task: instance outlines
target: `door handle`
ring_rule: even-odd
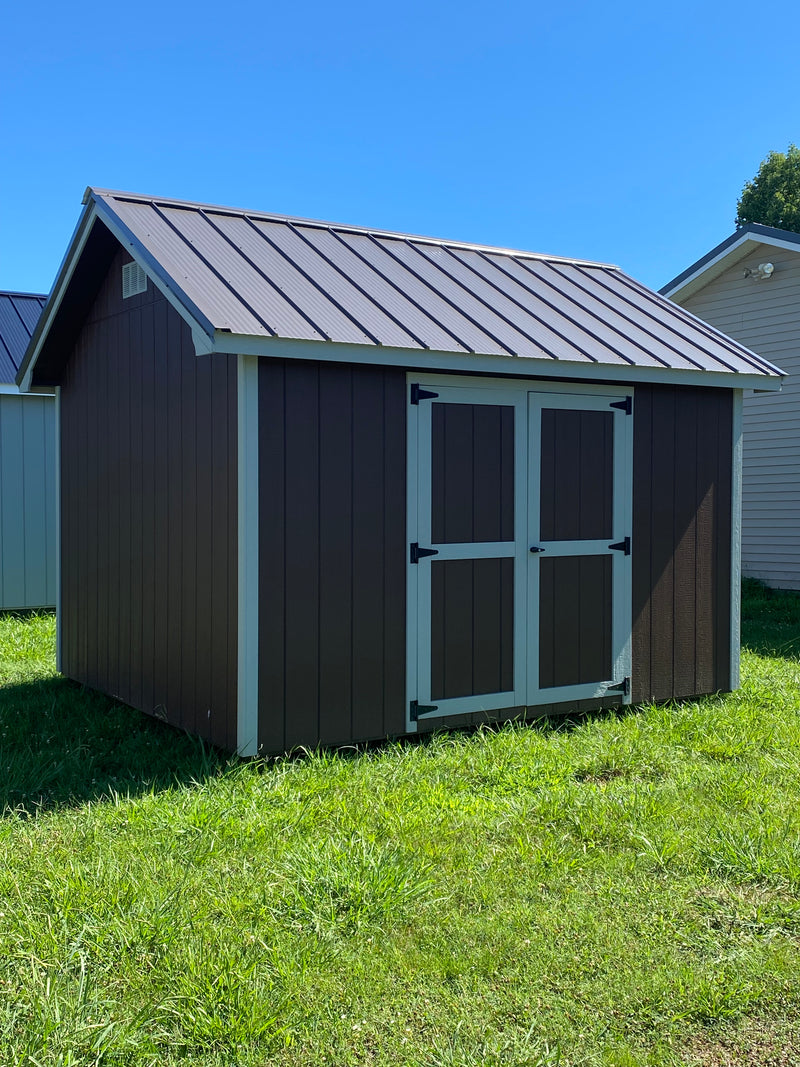
[[[530,548],[530,552],[533,553],[540,553],[545,551],[545,547],[535,546],[531,546]]]

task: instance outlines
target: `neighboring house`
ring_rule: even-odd
[[[781,367],[789,377],[780,393],[746,390],[743,407],[743,493],[742,568],[745,575],[763,580],[775,588],[800,589],[800,234],[756,224],[746,224],[661,289],[662,293],[689,311]]]
[[[106,191],[87,190],[83,214],[17,378],[24,388],[56,387],[60,422],[61,479],[59,661],[63,673],[242,754],[355,742],[452,725],[726,690],[738,685],[738,504],[741,389],[779,389],[781,372],[617,270],[602,264]]]
[[[54,607],[56,599],[56,534],[55,407],[52,395],[42,396],[21,393],[14,381],[16,374],[46,299],[42,295],[0,291],[0,610]]]

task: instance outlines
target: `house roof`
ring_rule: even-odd
[[[777,388],[779,372],[772,365],[608,264],[277,215],[90,188],[84,199],[84,212],[19,377],[28,384],[53,384],[55,348],[68,352],[69,331],[80,322],[79,308],[91,292],[91,260],[108,260],[107,233],[122,244],[190,324],[198,352],[236,352],[526,374],[577,377],[593,370],[613,379],[686,373],[691,380],[710,375],[746,375]],[[536,363],[508,366],[522,359]]]
[[[14,292],[0,291],[0,385],[13,383],[18,370],[47,298],[43,295]]]
[[[794,232],[749,222],[741,227],[661,288],[659,292],[673,300],[683,300],[702,288],[740,260],[753,253],[758,245],[768,245],[800,252],[800,234]]]

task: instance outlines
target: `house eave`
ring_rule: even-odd
[[[766,245],[800,253],[800,235],[789,235],[787,231],[774,230],[770,227],[750,224],[731,235],[660,289],[659,293],[679,304],[707,285],[726,270],[753,252],[758,245]]]

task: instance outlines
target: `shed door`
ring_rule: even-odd
[[[540,393],[514,387],[437,384],[411,387],[409,433],[409,728],[418,719],[600,696],[625,678],[630,629],[629,555],[609,546],[629,536],[629,419],[623,410],[609,407],[620,396]]]
[[[619,686],[628,695],[631,617],[631,421],[625,398],[603,395],[530,393],[529,398],[529,549],[528,582],[527,703],[533,705],[598,697]]]

